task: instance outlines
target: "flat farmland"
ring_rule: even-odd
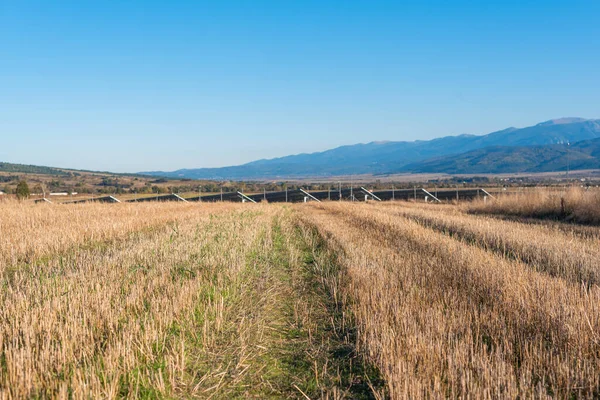
[[[0,204],[0,398],[590,398],[600,397],[600,230],[597,226],[498,218],[499,211],[473,214],[468,206],[422,204],[407,202],[364,203],[332,202],[299,204],[183,203],[97,204],[34,204],[5,201]]]

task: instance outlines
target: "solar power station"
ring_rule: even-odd
[[[431,191],[423,188],[380,190],[369,190],[363,187],[357,188],[348,188],[313,191],[302,189],[247,194],[240,192],[229,192],[221,194],[213,194],[186,198],[187,201],[202,202],[210,202],[227,201],[256,203],[264,201],[269,202],[291,202],[289,203],[332,201],[370,201],[411,200],[429,202],[453,201],[457,199],[457,190]],[[481,197],[494,197],[483,189],[458,190],[458,200],[466,200]],[[149,197],[147,201],[152,201],[153,197]]]
[[[484,189],[477,189],[453,190],[447,189],[441,190],[436,192],[436,197],[440,200],[449,201],[458,200],[470,200],[479,197],[484,197],[493,198],[495,197]]]
[[[150,197],[144,197],[127,200],[124,202],[153,202],[178,201],[187,202],[188,200],[182,197],[177,194],[169,194],[165,195],[162,195]]]
[[[244,193],[240,191],[201,195],[185,198],[177,194],[169,194],[139,197],[122,201],[113,196],[106,196],[69,201],[62,204],[74,204],[92,202],[110,203],[163,202],[171,201],[184,202],[241,202],[254,203],[265,202],[276,203],[287,202],[291,203],[333,201],[376,202],[398,200],[409,200],[435,203],[468,200],[480,197],[485,199],[494,197],[484,189],[450,189],[434,190],[421,188],[377,190],[369,190],[364,187],[354,188],[344,188],[338,187],[337,189],[310,191],[300,188],[291,190],[256,193]],[[46,202],[51,203],[48,199],[36,199],[36,203]]]
[[[112,196],[104,196],[102,197],[92,198],[76,200],[67,202],[64,203],[67,204],[77,204],[90,202],[109,203],[120,203],[122,202],[118,199]]]

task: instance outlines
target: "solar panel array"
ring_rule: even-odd
[[[160,202],[169,201],[180,201],[187,202],[188,200],[176,194],[166,194],[168,195],[163,195],[148,197],[144,197],[127,200],[126,202],[152,202],[156,201]]]
[[[357,188],[348,188],[314,191],[308,191],[301,189],[256,193],[229,192],[191,197],[185,198],[177,194],[170,194],[142,197],[127,200],[124,202],[164,202],[169,201],[192,202],[218,202],[222,201],[235,202],[288,202],[292,203],[316,201],[379,201],[402,200],[429,201],[444,201],[467,200],[482,196],[494,197],[483,189],[473,189],[453,190],[449,189],[437,190],[427,190],[422,188],[378,190],[371,191],[363,187]],[[91,202],[118,203],[122,201],[113,196],[105,196],[101,197],[75,200],[66,203],[71,204]]]
[[[101,197],[82,199],[66,202],[63,204],[76,204],[92,202],[109,203],[118,203],[122,202],[113,196],[103,196]]]

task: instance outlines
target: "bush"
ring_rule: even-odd
[[[26,181],[23,180],[18,183],[16,190],[16,194],[18,199],[22,200],[28,198],[30,195],[30,191]]]

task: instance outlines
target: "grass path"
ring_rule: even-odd
[[[16,257],[6,258],[0,277],[0,398],[147,398],[373,398],[383,384],[372,369],[365,369],[354,348],[351,322],[330,296],[324,271],[329,273],[334,266],[313,237],[299,227],[293,210],[261,204],[253,208],[231,205],[197,209],[170,205],[152,207],[144,224],[137,223],[130,207],[110,208],[112,217],[101,220],[103,206],[91,205],[70,210],[72,231],[67,230],[57,243],[37,247],[35,240],[23,240]],[[91,231],[84,221],[88,214],[94,217],[93,240],[79,240]],[[132,223],[113,223],[121,211]],[[40,222],[37,209],[31,208],[33,227]],[[11,240],[21,240],[14,233]]]
[[[220,334],[213,347],[197,348],[199,363],[191,364],[188,369],[205,371],[199,381],[205,388],[201,394],[216,398],[374,398],[383,384],[374,370],[364,366],[357,356],[352,339],[337,312],[319,271],[315,257],[322,257],[314,241],[307,243],[311,234],[299,230],[288,211],[272,218],[269,226],[264,227],[247,259],[246,268],[235,282],[230,282],[229,295],[224,302],[223,320],[220,324]]]

